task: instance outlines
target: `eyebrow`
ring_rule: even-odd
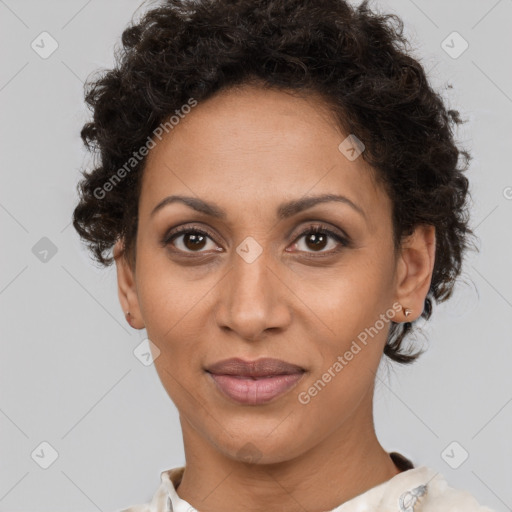
[[[309,196],[283,203],[277,209],[277,217],[282,220],[297,214],[318,204],[329,202],[340,202],[348,205],[362,216],[366,220],[367,218],[365,212],[362,208],[345,196],[332,194],[321,194],[323,195]],[[179,202],[199,212],[218,219],[225,219],[227,216],[226,211],[215,204],[195,197],[177,195],[173,195],[165,198],[156,205],[150,214],[151,217],[164,207],[175,202]]]

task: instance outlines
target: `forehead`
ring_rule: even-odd
[[[192,108],[188,114],[182,114],[177,124],[158,141],[148,156],[144,172],[140,205],[140,216],[147,216],[156,203],[169,194],[193,195],[214,200],[228,210],[268,207],[284,200],[325,193],[343,194],[367,211],[382,215],[382,208],[389,208],[389,199],[372,175],[372,170],[360,156],[354,160],[349,160],[339,147],[349,134],[342,133],[333,114],[318,96],[300,97],[284,92],[247,86],[222,92]]]

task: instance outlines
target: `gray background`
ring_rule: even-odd
[[[145,331],[133,331],[126,323],[118,302],[114,269],[100,270],[94,266],[70,224],[79,169],[92,164],[79,139],[79,131],[88,114],[83,104],[83,82],[94,69],[113,64],[113,49],[122,31],[140,4],[139,0],[80,0],[56,1],[0,0],[0,53],[1,164],[0,183],[1,262],[0,285],[0,511],[110,511],[149,500],[159,484],[160,471],[185,463],[177,412],[160,383],[153,366],[144,366],[132,353],[145,337]],[[452,486],[470,490],[480,502],[498,511],[512,510],[512,384],[510,368],[512,357],[512,290],[510,222],[512,218],[512,177],[508,155],[511,140],[512,86],[510,63],[512,0],[392,1],[376,0],[379,10],[398,13],[404,20],[408,37],[437,89],[450,82],[454,89],[442,93],[452,108],[457,108],[468,121],[457,133],[457,138],[474,156],[469,174],[472,184],[473,224],[480,239],[480,253],[471,253],[454,299],[436,309],[433,321],[415,341],[430,348],[413,367],[381,365],[376,394],[376,429],[383,446],[442,472]],[[60,46],[45,60],[30,47],[42,31],[48,31]],[[441,44],[455,30],[469,43],[469,49],[454,59]],[[50,451],[39,445],[46,440],[59,455],[47,470],[39,466],[49,462]],[[450,37],[447,43],[458,51],[461,41]],[[465,449],[470,455],[461,465]]]

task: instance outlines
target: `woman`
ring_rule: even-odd
[[[398,363],[412,363],[420,354],[403,345],[418,318],[430,319],[433,302],[449,298],[471,236],[467,212],[468,180],[463,174],[471,155],[455,146],[451,125],[461,121],[430,87],[420,64],[406,53],[400,18],[373,13],[364,1],[357,9],[342,0],[167,0],[124,31],[118,64],[90,84],[86,99],[95,116],[81,131],[87,147],[99,150],[99,164],[80,181],[80,201],[74,213],[74,226],[102,265],[116,264],[119,300],[133,329],[146,329],[157,372],[180,416],[187,465],[165,471],[151,503],[132,507],[127,511],[343,511],[487,511],[467,492],[449,487],[441,474],[382,448],[375,434],[372,411],[375,375],[383,354]],[[465,167],[457,167],[460,154],[466,158]]]

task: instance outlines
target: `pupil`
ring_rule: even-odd
[[[202,248],[204,245],[204,236],[199,234],[190,234],[185,236],[185,244],[188,249],[195,249]],[[191,243],[189,247],[189,242],[191,242]],[[203,241],[203,245],[199,245],[202,243]]]
[[[312,243],[312,248],[323,248],[325,245],[325,235],[321,233],[311,233],[307,239],[307,243]]]

